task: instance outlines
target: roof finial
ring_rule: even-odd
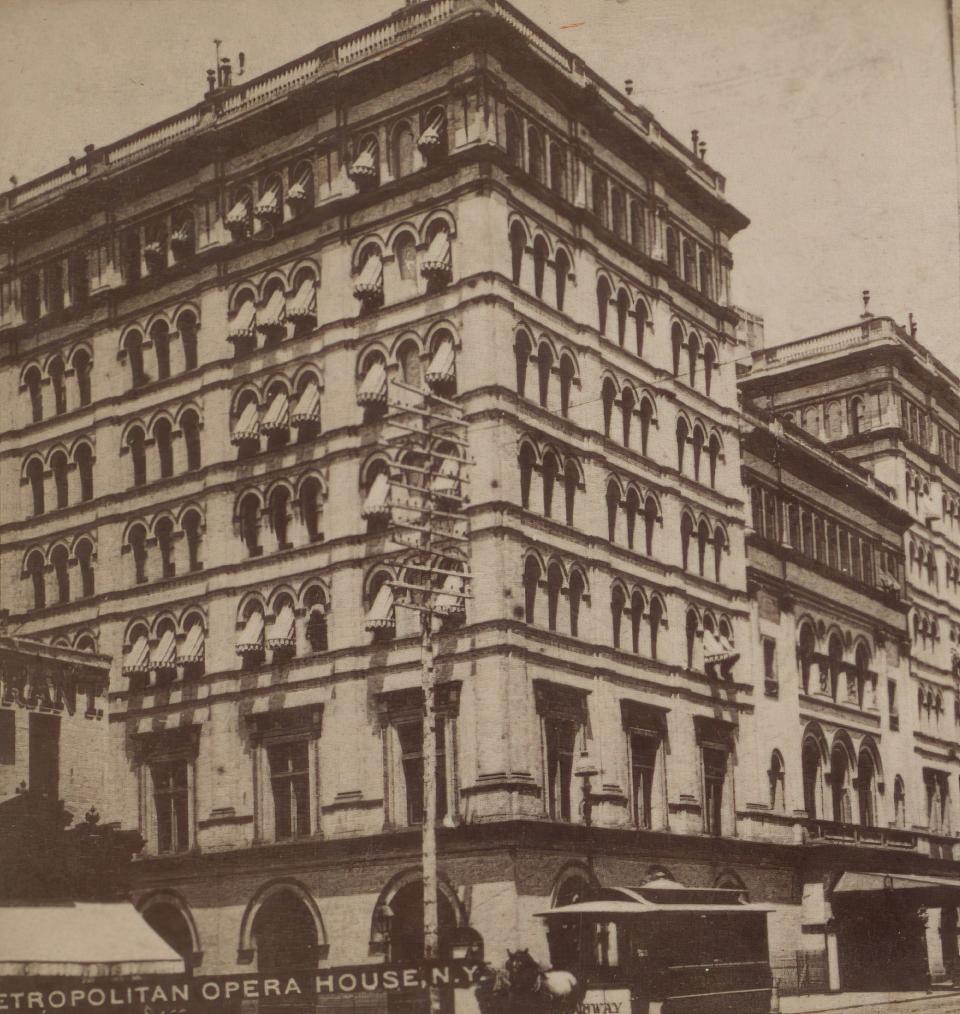
[[[915,339],[918,327],[913,312],[909,312],[908,316],[909,330],[910,336]]]
[[[862,298],[864,307],[864,311],[861,315],[861,319],[869,319],[873,316],[869,309],[871,294],[869,289],[864,289],[862,292]]]
[[[634,81],[630,78],[626,78],[624,84],[624,89],[627,96],[632,96],[634,88]]]

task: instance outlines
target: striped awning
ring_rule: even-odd
[[[259,436],[258,404],[251,400],[245,406],[238,421],[231,434],[231,443],[235,445],[247,440],[256,440]]]
[[[438,346],[428,367],[425,374],[427,381],[431,383],[438,383],[451,380],[455,377],[455,351],[452,341],[446,339]]]
[[[148,672],[150,668],[150,658],[149,645],[146,636],[141,635],[137,639],[124,659],[121,671],[125,674],[141,672]]]
[[[203,662],[205,650],[205,636],[204,629],[201,623],[197,622],[187,631],[184,641],[178,654],[178,661],[182,664]]]
[[[145,258],[153,260],[159,260],[164,258],[165,252],[163,244],[160,241],[156,240],[145,244],[143,248],[143,253]]]
[[[359,387],[357,394],[357,402],[361,405],[372,403],[385,403],[387,399],[387,382],[385,366],[381,359],[377,359],[370,366]]]
[[[293,425],[302,425],[308,423],[320,423],[320,393],[318,385],[311,380],[301,394],[290,416],[290,420]]]
[[[268,332],[283,327],[286,321],[286,302],[284,292],[278,288],[271,295],[265,307],[257,314],[256,329],[262,332]]]
[[[272,649],[289,648],[295,647],[295,617],[293,609],[288,605],[284,605],[278,613],[267,634],[267,646]]]
[[[277,215],[280,211],[280,202],[279,187],[275,185],[263,193],[258,200],[255,207],[255,214],[259,217],[267,217]]]
[[[227,214],[225,219],[227,226],[233,228],[246,225],[248,222],[250,210],[248,197],[244,195],[234,204]]]
[[[436,612],[446,615],[455,615],[462,614],[465,610],[465,582],[463,577],[455,575],[447,575],[442,588],[436,596],[434,606]]]
[[[290,187],[287,194],[287,201],[293,203],[307,200],[308,196],[308,190],[311,180],[311,172],[306,168],[294,183]]]
[[[264,617],[262,613],[256,611],[251,613],[237,639],[236,646],[236,652],[241,655],[249,653],[256,653],[263,650]]]
[[[358,155],[349,167],[348,174],[350,178],[356,182],[369,180],[375,178],[377,174],[376,157],[376,147],[371,141]]]
[[[381,516],[388,516],[390,512],[390,489],[388,476],[386,472],[380,472],[376,476],[370,486],[361,509],[361,517],[366,518]]]
[[[707,664],[712,664],[733,661],[740,657],[729,640],[708,630],[704,630],[703,636],[704,650],[704,659]]]
[[[228,321],[228,328],[227,335],[228,339],[234,339],[254,336],[256,332],[256,307],[252,300],[242,304]]]
[[[365,629],[370,631],[393,628],[395,623],[393,590],[389,583],[384,583],[380,588],[365,619]]]
[[[281,390],[274,397],[260,423],[260,429],[264,432],[272,432],[287,429],[288,425],[288,410],[289,404],[287,394]]]
[[[287,305],[286,314],[288,319],[296,320],[305,319],[316,320],[316,287],[313,278],[307,278],[299,286],[296,293]]]
[[[458,490],[461,462],[445,457],[441,462],[437,473],[431,477],[430,486],[432,492],[439,495],[456,495]]]
[[[421,274],[425,277],[448,277],[451,270],[450,237],[446,229],[440,229],[434,236],[421,261]]]
[[[151,668],[161,670],[175,668],[177,663],[176,656],[176,643],[175,632],[171,629],[167,629],[161,637],[152,654],[150,664]]]
[[[354,285],[354,294],[356,298],[363,300],[382,294],[383,289],[383,279],[382,260],[379,253],[370,253]]]
[[[183,222],[180,226],[171,233],[170,240],[171,245],[176,246],[184,246],[189,244],[191,240],[192,227],[189,219]]]
[[[438,113],[427,125],[420,136],[417,143],[421,151],[428,152],[433,150],[441,143],[444,120],[442,115]]]

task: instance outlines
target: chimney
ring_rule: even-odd
[[[707,144],[701,141],[699,145],[699,156],[701,160],[705,160],[707,149]]]
[[[699,144],[699,130],[693,129],[691,132],[691,146],[695,156],[696,156],[698,150]]]
[[[918,327],[913,312],[908,313],[909,331],[911,338],[915,338],[916,336]]]
[[[634,88],[634,84],[633,79],[627,78],[624,83],[624,89],[627,96],[632,96]]]
[[[862,292],[862,296],[864,311],[861,315],[861,319],[866,320],[870,319],[874,316],[869,310],[869,306],[871,295],[870,290],[864,289]]]

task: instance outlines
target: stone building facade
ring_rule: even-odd
[[[404,959],[418,956],[421,730],[417,620],[391,600],[391,461],[383,440],[391,384],[427,386],[463,407],[471,463],[466,475],[428,477],[468,485],[470,599],[438,633],[441,926],[443,946],[479,935],[490,956],[520,944],[547,958],[537,911],[600,883],[637,883],[661,870],[692,886],[734,886],[778,908],[770,926],[779,954],[801,950],[802,842],[798,754],[788,757],[790,816],[771,797],[769,721],[797,722],[795,701],[767,696],[751,639],[768,619],[748,581],[736,362],[744,353],[730,304],[730,238],[748,222],[724,197],[724,180],[704,159],[501,0],[428,0],[242,86],[220,79],[196,107],[5,194],[0,212],[0,482],[4,498],[0,582],[12,621],[31,636],[111,654],[109,819],[140,831],[148,843],[136,865],[137,901],[147,918],[202,972]],[[868,508],[896,524],[876,490]]]

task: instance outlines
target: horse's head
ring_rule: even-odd
[[[505,969],[512,990],[522,992],[533,991],[538,983],[541,972],[538,963],[532,958],[527,947],[516,951],[509,951]]]

